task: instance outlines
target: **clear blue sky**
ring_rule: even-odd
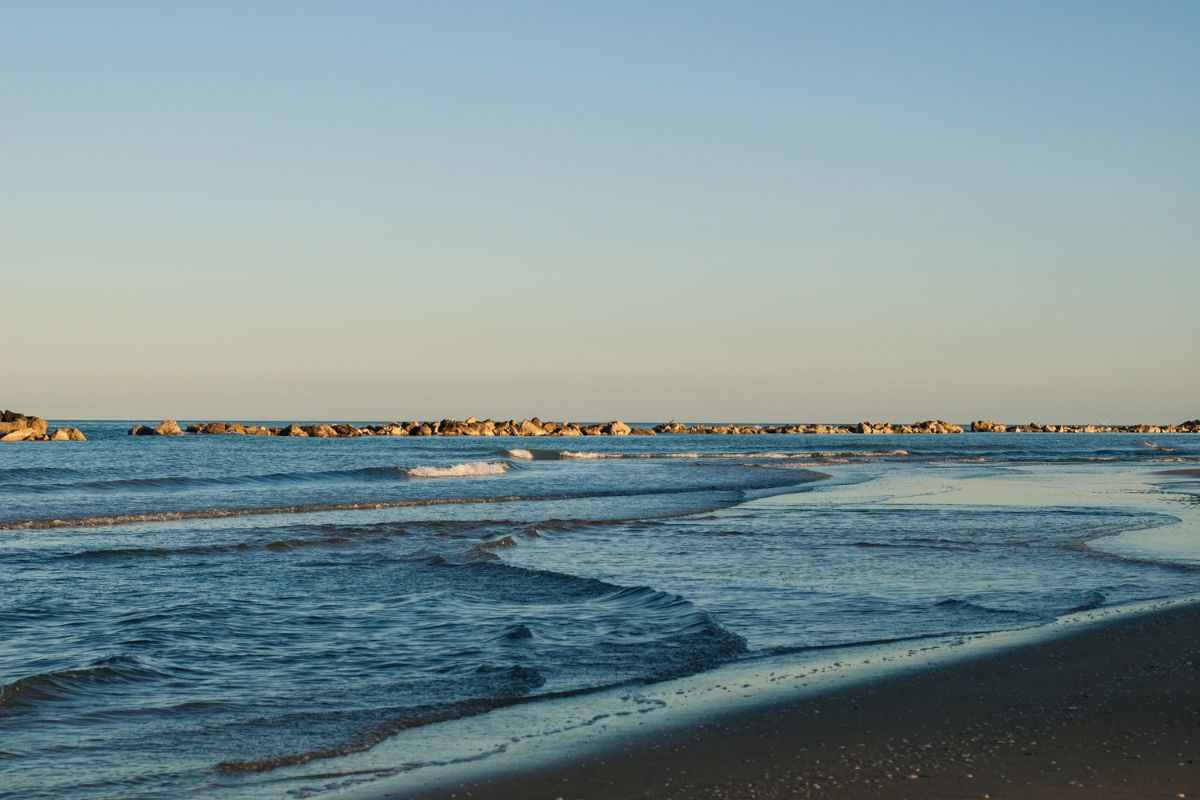
[[[410,4],[114,4],[0,3],[0,350],[0,405],[52,416],[386,418],[445,415],[783,420],[963,418],[1177,421],[1200,412],[1200,3],[825,4],[607,3],[586,11],[550,3]]]

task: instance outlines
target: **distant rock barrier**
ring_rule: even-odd
[[[0,411],[0,442],[43,441],[86,441],[86,437],[79,429],[71,427],[61,427],[53,431],[49,431],[48,424],[44,418],[24,414],[8,410]]]
[[[966,430],[962,425],[934,419],[907,424],[863,421],[855,424],[783,424],[775,425],[685,424],[672,421],[649,427],[633,428],[619,420],[602,423],[586,423],[543,421],[538,418],[500,421],[470,417],[465,420],[406,421],[360,426],[343,423],[291,424],[275,427],[229,422],[211,422],[188,424],[185,428],[173,419],[164,419],[155,427],[139,424],[132,427],[128,434],[135,436],[230,435],[314,438],[349,438],[367,436],[460,436],[483,437],[505,436],[522,437],[555,436],[649,436],[673,434],[737,435],[784,434],[832,435],[841,434],[880,435],[918,434],[927,435],[963,434]],[[1200,433],[1200,419],[1165,425],[1064,425],[1031,423],[1012,425],[978,419],[969,426],[969,432],[1001,433],[1024,432],[1053,433]]]

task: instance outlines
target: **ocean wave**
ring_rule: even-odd
[[[216,768],[225,773],[259,773],[364,752],[402,731],[437,723],[478,715],[502,708],[536,702],[589,695],[623,686],[636,686],[704,671],[749,652],[744,638],[723,628],[708,614],[681,597],[645,587],[619,587],[594,580],[494,563],[473,565],[488,572],[489,577],[505,573],[545,580],[566,582],[574,587],[572,594],[592,596],[597,607],[613,606],[628,629],[610,631],[596,647],[601,651],[623,650],[644,653],[650,650],[658,657],[641,659],[647,670],[638,677],[558,690],[537,692],[547,681],[541,670],[521,665],[501,666],[483,663],[474,671],[495,680],[496,695],[475,697],[444,703],[387,710],[391,718],[376,721],[336,742],[300,752],[278,754],[260,758],[221,761]],[[507,647],[536,647],[538,635],[530,624],[516,623],[501,629],[493,639]],[[658,625],[664,618],[672,621],[673,632],[664,639],[652,640],[635,624],[634,609],[644,612],[643,618]],[[274,724],[292,724],[293,720],[273,720]]]
[[[809,460],[894,458],[909,457],[910,451],[899,449],[887,450],[845,451],[720,451],[706,452],[694,451],[672,452],[624,452],[602,451],[559,451],[559,458],[571,460],[599,460],[686,459],[740,460],[748,461],[757,460]]]
[[[170,677],[167,673],[152,666],[135,657],[115,656],[98,660],[84,666],[28,675],[8,684],[0,686],[0,713],[46,701],[64,700],[76,695],[93,691],[101,687],[133,684]]]
[[[41,530],[106,527],[136,524],[255,516],[368,510],[445,505],[462,505],[496,503],[539,499],[513,496],[480,498],[432,498],[417,500],[316,504],[167,511],[60,518],[31,519],[0,522],[0,530]]]
[[[505,450],[504,452],[509,458],[525,460],[533,460],[536,458],[530,450],[519,448]]]
[[[358,537],[344,536],[329,536],[312,538],[276,539],[265,542],[237,542],[233,543],[184,546],[171,548],[161,547],[136,547],[90,549],[67,554],[58,557],[64,560],[94,560],[136,558],[157,558],[212,555],[254,551],[285,552],[303,548],[341,545],[353,542]]]
[[[27,479],[50,478],[82,474],[78,471],[70,468],[52,467],[20,467],[16,468],[0,468],[0,484],[9,479]]]
[[[55,518],[42,518],[0,521],[0,531],[45,530],[109,527],[148,523],[177,522],[181,521],[348,511],[359,511],[458,505],[479,505],[526,502],[547,502],[661,495],[668,496],[711,493],[724,493],[741,495],[750,490],[783,489],[829,478],[819,471],[790,472],[788,479],[753,485],[710,483],[673,487],[572,492],[563,492],[558,494],[500,495],[477,497],[434,497],[394,500],[276,506],[218,508],[186,510],[172,510],[119,514]],[[714,509],[729,504],[725,501],[715,504]]]
[[[469,462],[446,467],[414,467],[407,470],[409,477],[417,478],[477,477],[501,475],[507,472],[508,466],[501,462]]]
[[[1008,616],[1031,620],[1042,619],[1039,615],[1026,611],[992,607],[969,600],[958,598],[950,598],[938,602],[933,605],[935,609],[993,616]]]
[[[219,477],[163,476],[95,481],[22,484],[1,484],[4,491],[14,493],[51,494],[76,491],[93,492],[151,491],[156,490],[172,491],[188,489],[319,482],[348,481],[383,481],[400,479],[404,473],[399,467],[367,467],[355,469],[242,475]]]

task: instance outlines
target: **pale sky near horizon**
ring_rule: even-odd
[[[744,420],[956,419],[1176,422],[1200,413],[1200,3],[991,4],[611,3],[585,11],[551,3],[298,3],[166,8],[161,4],[0,3],[0,351],[0,406],[51,417],[381,419],[441,416]]]

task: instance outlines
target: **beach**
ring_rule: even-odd
[[[1112,620],[1043,641],[779,704],[720,716],[681,731],[638,736],[572,763],[490,776],[484,781],[451,784],[435,790],[393,794],[395,800],[578,798],[778,799],[787,798],[1116,798],[1195,797],[1200,791],[1200,694],[1196,682],[1200,659],[1200,605],[1193,604]]]

